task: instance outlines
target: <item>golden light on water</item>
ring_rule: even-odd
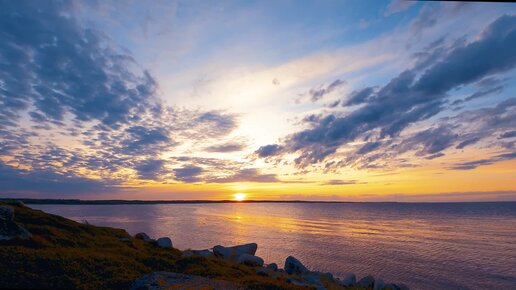
[[[246,199],[246,194],[242,193],[235,193],[234,196],[234,200],[237,201],[242,201]]]

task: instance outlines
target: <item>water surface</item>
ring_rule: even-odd
[[[276,262],[281,266],[288,255],[295,256],[311,269],[331,272],[338,276],[353,271],[359,278],[370,273],[387,281],[406,283],[413,289],[516,289],[516,202],[501,203],[247,203],[191,204],[113,205],[30,205],[32,207],[80,221],[86,220],[95,225],[123,228],[132,234],[144,231],[152,237],[170,236],[177,249],[199,249],[210,248],[217,244],[228,245],[251,242],[259,243],[257,254],[267,262]]]

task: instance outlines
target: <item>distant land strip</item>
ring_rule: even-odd
[[[444,201],[440,202],[436,201],[426,202],[396,201],[320,201],[298,200],[245,200],[241,201],[231,200],[92,200],[70,199],[44,199],[22,198],[0,198],[0,202],[15,202],[20,201],[26,204],[73,205],[114,205],[137,204],[210,204],[233,203],[312,203],[344,204],[361,203],[376,203],[380,204],[401,203],[476,203],[474,202],[483,203],[512,202],[510,201]]]

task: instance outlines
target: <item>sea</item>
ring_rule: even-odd
[[[34,208],[82,222],[125,229],[132,235],[142,231],[154,238],[167,236],[171,238],[175,247],[181,249],[209,249],[216,245],[229,246],[253,242],[258,244],[257,255],[262,257],[266,263],[276,263],[282,268],[287,256],[293,255],[310,269],[332,273],[338,277],[350,272],[356,273],[358,279],[370,274],[386,282],[403,283],[414,289],[516,289],[516,202],[483,202],[479,203],[245,203],[110,205],[28,205]]]

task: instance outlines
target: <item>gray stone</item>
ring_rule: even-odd
[[[12,221],[14,218],[14,210],[10,207],[4,206],[0,206],[0,219],[5,220]]]
[[[239,245],[230,247],[226,247],[219,245],[213,247],[213,252],[215,256],[222,258],[229,261],[237,261],[239,256],[243,254],[255,255],[257,248],[257,244],[255,243],[248,243],[250,244]]]
[[[32,234],[23,227],[17,224],[11,220],[8,220],[0,219],[0,240],[6,240],[21,239],[23,240],[28,239],[32,237]]]
[[[355,283],[356,285],[356,277],[354,273],[348,273],[344,275],[343,275],[340,281],[340,284],[346,287],[349,287],[354,285]]]
[[[374,286],[375,280],[373,276],[369,275],[359,280],[357,284],[361,286],[363,288],[372,288]]]
[[[148,242],[150,242],[155,241],[149,237],[146,233],[142,232],[135,234],[135,238],[138,239]]]
[[[264,260],[261,258],[260,257],[244,253],[245,254],[243,254],[239,256],[237,261],[240,263],[252,266],[258,266],[262,267],[264,263]]]
[[[383,280],[382,279],[378,279],[374,282],[374,286],[373,290],[383,290],[385,288],[385,284]]]
[[[290,256],[286,258],[284,267],[285,271],[289,274],[302,274],[310,271],[301,263],[301,262],[292,256]]]
[[[166,237],[164,237],[157,239],[157,241],[156,241],[158,246],[164,248],[172,248],[172,242],[170,238]]]
[[[266,268],[271,270],[274,271],[278,271],[278,265],[275,263],[270,263],[272,264],[268,264],[266,267]]]
[[[227,281],[213,279],[201,276],[181,274],[168,272],[155,272],[143,276],[134,281],[130,289],[133,290],[155,290],[178,289],[200,289],[233,290],[240,289],[236,283]]]
[[[187,257],[194,256],[200,256],[207,257],[214,256],[214,255],[210,250],[206,249],[204,250],[187,250],[183,252],[183,256]]]

